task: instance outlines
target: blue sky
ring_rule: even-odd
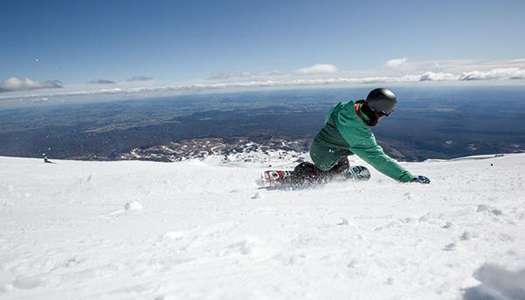
[[[223,1],[27,1],[4,1],[0,10],[1,44],[0,51],[0,81],[10,77],[29,78],[36,81],[59,80],[65,85],[99,80],[122,81],[134,76],[150,76],[156,80],[178,82],[205,79],[218,74],[268,74],[272,72],[292,73],[299,69],[318,64],[329,64],[344,72],[380,70],[389,59],[404,59],[406,63],[455,60],[487,63],[524,59],[525,52],[525,1],[481,1]]]

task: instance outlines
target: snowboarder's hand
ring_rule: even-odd
[[[428,184],[430,183],[430,179],[425,176],[420,175],[413,178],[411,182],[415,182],[423,184]]]

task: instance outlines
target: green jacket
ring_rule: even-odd
[[[310,150],[310,153],[315,165],[324,170],[330,169],[337,161],[342,156],[355,154],[382,173],[392,178],[401,182],[408,182],[415,177],[389,157],[377,143],[374,135],[370,129],[356,112],[353,100],[346,103],[339,103],[328,113],[325,125],[315,138]]]

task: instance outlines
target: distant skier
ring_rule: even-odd
[[[344,103],[339,103],[329,111],[324,126],[314,139],[309,152],[314,163],[304,162],[295,167],[292,176],[298,178],[326,178],[343,173],[349,169],[349,162],[347,156],[355,154],[382,173],[400,182],[414,182],[426,184],[430,183],[429,177],[421,176],[414,176],[389,157],[377,143],[375,137],[370,128],[376,125],[383,117],[388,116],[392,113],[397,101],[395,94],[390,90],[383,88],[378,88],[371,91],[365,100],[351,101]]]
[[[51,161],[50,161],[45,153],[43,154],[44,162],[45,163],[55,163]]]

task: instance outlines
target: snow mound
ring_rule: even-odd
[[[474,277],[481,282],[481,285],[467,289],[464,296],[465,300],[514,300],[525,299],[525,269],[517,271],[510,271],[500,266],[492,264],[484,264],[474,273]]]

